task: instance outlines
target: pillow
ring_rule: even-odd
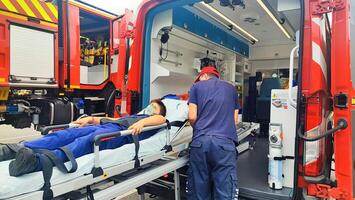
[[[166,115],[166,119],[170,121],[170,122],[177,121],[184,121],[188,119],[188,106],[187,101],[174,99],[163,99],[162,101],[166,107],[167,111]]]

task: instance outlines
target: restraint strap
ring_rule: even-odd
[[[87,199],[90,200],[94,200],[94,196],[90,186],[89,185],[86,187],[87,193]]]
[[[78,166],[73,154],[69,149],[65,147],[60,147],[62,148],[59,148],[67,157],[71,164],[71,169],[69,170],[65,165],[63,161],[58,158],[57,158],[55,154],[49,150],[45,149],[37,149],[33,151],[36,153],[38,153],[46,155],[51,161],[61,172],[66,173],[72,173],[76,171]]]
[[[42,159],[41,158],[42,164],[42,170],[44,182],[44,184],[42,188],[43,192],[43,200],[49,200],[53,199],[53,192],[51,189],[51,185],[50,180],[52,176],[53,170],[53,166],[57,166],[57,167],[61,172],[66,173],[72,173],[76,171],[78,166],[73,154],[70,150],[65,147],[61,147],[60,150],[62,150],[67,157],[71,164],[72,165],[70,170],[68,170],[63,161],[56,157],[54,153],[46,149],[38,149],[32,150],[36,153],[39,153]]]
[[[132,135],[133,140],[135,147],[135,155],[134,157],[135,163],[134,167],[137,168],[141,167],[140,166],[139,153],[140,145],[139,141],[139,137],[136,135]]]
[[[49,200],[53,199],[53,192],[51,189],[51,185],[50,181],[52,176],[53,170],[53,164],[50,159],[45,155],[43,155],[42,158],[42,171],[44,182],[44,184],[42,188],[43,192],[43,200]]]

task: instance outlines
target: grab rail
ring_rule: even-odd
[[[293,79],[294,60],[295,52],[299,49],[299,45],[298,45],[292,49],[290,55],[290,61],[289,78],[289,82],[288,95],[288,99],[290,103],[291,106],[295,108],[296,108],[297,104],[296,101],[293,100],[292,95]]]

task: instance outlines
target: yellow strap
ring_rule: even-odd
[[[33,0],[31,1],[36,8],[40,13],[45,20],[48,21],[52,22],[51,18],[49,16],[42,6],[39,2],[38,0]]]
[[[17,1],[23,10],[25,11],[28,16],[32,17],[37,18],[37,17],[30,8],[25,1],[26,0],[17,0]]]
[[[18,13],[18,11],[17,10],[11,2],[10,0],[1,0],[2,2],[6,7],[9,11]]]
[[[58,18],[58,11],[56,7],[51,3],[46,3],[47,7],[51,10],[52,14],[54,15],[57,20]]]

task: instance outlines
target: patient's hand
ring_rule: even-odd
[[[128,130],[132,130],[132,135],[136,135],[140,134],[143,128],[144,128],[144,124],[141,122],[139,121],[135,123],[128,128]]]
[[[93,123],[94,119],[93,121],[93,117],[84,117],[86,118],[82,118],[77,120],[72,123],[77,124],[81,127],[88,125]]]

